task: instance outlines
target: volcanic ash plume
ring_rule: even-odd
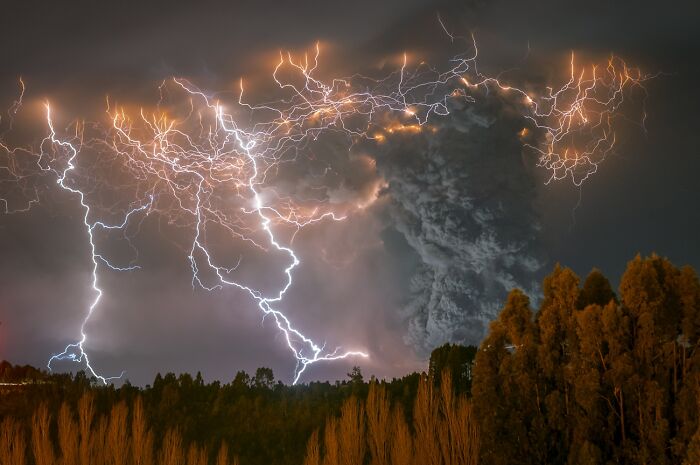
[[[420,355],[447,341],[474,344],[480,341],[490,320],[494,318],[507,292],[516,286],[532,294],[537,288],[536,275],[544,261],[537,242],[539,226],[532,204],[535,194],[535,181],[522,156],[522,146],[517,134],[522,128],[522,121],[494,96],[480,102],[453,108],[449,117],[442,118],[407,135],[401,124],[388,134],[377,159],[378,170],[388,183],[384,193],[389,197],[389,212],[395,229],[402,234],[420,260],[410,279],[410,289],[403,310],[408,321],[406,340]]]

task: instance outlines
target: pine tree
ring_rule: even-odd
[[[574,394],[573,385],[577,377],[571,361],[572,355],[578,353],[578,341],[575,316],[579,299],[579,279],[570,269],[561,267],[557,264],[553,272],[544,279],[544,298],[536,317],[538,336],[537,361],[538,379],[537,384],[543,401],[546,430],[542,432],[546,437],[545,452],[547,456],[543,459],[548,463],[563,463],[566,459],[573,434],[574,416]]]

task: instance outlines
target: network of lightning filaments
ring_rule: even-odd
[[[523,116],[522,144],[536,154],[536,164],[549,173],[548,182],[568,179],[578,187],[593,173],[615,145],[615,122],[628,91],[641,88],[649,76],[629,67],[620,59],[612,56],[605,65],[577,68],[572,54],[570,78],[558,88],[547,87],[537,94],[481,74],[476,67],[478,50],[473,42],[468,53],[453,57],[444,71],[422,63],[410,67],[406,55],[397,70],[381,78],[356,75],[349,78],[325,80],[318,78],[320,47],[300,58],[282,52],[271,76],[283,97],[265,104],[248,103],[242,80],[235,101],[227,106],[186,79],[174,78],[159,86],[161,99],[155,109],[131,111],[107,103],[107,123],[74,123],[58,131],[50,103],[45,104],[47,135],[37,147],[11,147],[0,139],[2,186],[17,186],[28,199],[16,209],[8,196],[0,198],[7,214],[26,211],[39,201],[38,189],[30,180],[47,174],[80,204],[92,264],[91,281],[93,296],[81,325],[79,339],[48,359],[49,370],[58,361],[80,362],[89,374],[105,384],[124,375],[104,376],[91,362],[86,347],[88,337],[86,328],[103,297],[99,270],[129,271],[140,268],[134,261],[118,265],[98,247],[99,238],[117,231],[129,239],[148,215],[158,215],[175,226],[186,227],[193,233],[185,250],[192,275],[192,285],[210,291],[233,287],[249,295],[265,318],[273,321],[296,361],[293,383],[314,363],[369,355],[357,350],[329,349],[302,333],[280,308],[300,261],[291,244],[295,233],[319,221],[340,221],[367,204],[346,206],[340,211],[323,198],[299,198],[274,187],[274,181],[289,165],[305,155],[310,144],[326,134],[336,134],[351,146],[361,139],[380,146],[396,134],[438,130],[430,121],[449,115],[457,102],[469,104],[488,93],[497,93]],[[240,261],[221,256],[206,240],[213,227],[231,239],[283,259],[281,286],[270,293],[236,278]],[[115,192],[128,192],[129,200],[115,201],[111,207],[96,204],[96,191],[116,184]],[[8,111],[9,129],[22,104],[26,86],[20,78],[21,94]],[[105,181],[111,175],[118,180]]]

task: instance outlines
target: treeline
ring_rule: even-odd
[[[20,430],[26,443],[26,464],[61,464],[61,439],[58,425],[61,412],[73,412],[73,418],[79,417],[81,403],[87,394],[91,396],[95,419],[93,428],[99,428],[104,417],[107,426],[116,406],[128,406],[127,424],[132,425],[132,418],[139,403],[153,438],[154,460],[158,464],[159,451],[170,431],[178,432],[183,452],[188,452],[192,444],[208,453],[209,464],[216,464],[216,453],[222,444],[227,445],[230,458],[237,457],[242,465],[302,464],[306,451],[306,445],[311,434],[323,426],[327,418],[339,414],[343,404],[348,398],[366,399],[370,384],[364,380],[359,369],[354,369],[344,382],[315,382],[299,386],[288,386],[275,381],[271,369],[261,368],[252,376],[240,371],[230,383],[205,383],[200,375],[157,375],[152,385],[141,388],[125,384],[120,387],[99,385],[80,372],[75,375],[46,373],[2,363],[0,367],[0,381],[18,385],[0,386],[0,421],[15,438]],[[382,384],[388,396],[409,415],[412,410],[421,374],[413,374]],[[37,461],[34,456],[32,422],[38,406],[44,406],[49,418],[48,436],[56,462]],[[119,462],[87,461],[79,465],[123,464]],[[33,373],[29,379],[22,378],[22,373]],[[5,443],[0,440],[0,457]],[[181,465],[199,463],[184,461]]]
[[[64,443],[87,447],[123,442],[122,455],[108,453],[98,460],[75,462],[81,465],[132,465],[136,457],[138,431],[148,431],[146,456],[154,464],[203,465],[218,464],[220,450],[225,450],[224,462],[238,458],[241,464],[371,465],[536,464],[597,465],[626,464],[700,464],[700,282],[692,268],[676,268],[667,260],[655,256],[631,260],[616,292],[602,274],[595,270],[582,282],[571,270],[557,266],[544,281],[542,298],[536,310],[523,292],[514,289],[479,348],[446,344],[432,352],[428,374],[414,373],[398,380],[365,382],[358,368],[343,382],[287,386],[275,381],[270,369],[260,368],[252,377],[240,371],[231,383],[204,383],[200,375],[158,375],[152,385],[140,388],[129,385],[99,387],[83,375],[51,375],[27,368],[0,364],[0,381],[26,384],[0,387],[0,464],[25,465],[2,457],[23,453],[27,465],[73,464],[62,460]],[[84,400],[89,398],[94,410],[90,439],[82,442],[80,429]],[[123,431],[122,436],[109,433],[113,421]],[[166,462],[166,457],[178,456],[180,461]],[[44,453],[55,462],[39,459]]]

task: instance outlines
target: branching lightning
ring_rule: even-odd
[[[266,319],[271,317],[296,361],[293,382],[297,383],[307,367],[317,362],[369,355],[359,350],[327,349],[298,330],[279,307],[293,283],[294,272],[301,261],[291,246],[294,235],[306,226],[324,220],[341,221],[353,212],[350,206],[338,211],[322,199],[299,199],[274,187],[274,178],[302,155],[307,147],[325,133],[336,133],[353,144],[359,138],[380,144],[395,133],[417,133],[431,127],[428,120],[450,114],[453,99],[469,103],[489,92],[497,92],[521,112],[526,126],[520,134],[526,147],[538,154],[538,165],[551,173],[548,182],[569,178],[578,187],[591,175],[615,144],[615,118],[630,88],[642,89],[649,76],[629,67],[619,58],[612,57],[602,71],[597,66],[577,70],[572,53],[570,79],[558,89],[547,87],[541,96],[503,83],[498,79],[481,75],[476,66],[478,51],[474,41],[468,53],[455,56],[443,72],[423,63],[411,68],[405,54],[400,69],[380,79],[360,75],[327,81],[317,78],[320,50],[318,43],[311,60],[282,53],[271,77],[285,97],[269,103],[251,104],[244,97],[244,84],[241,80],[235,111],[228,111],[223,104],[185,79],[175,78],[160,85],[161,100],[154,111],[140,110],[134,118],[124,108],[107,108],[109,124],[74,124],[72,135],[58,133],[49,103],[45,105],[48,133],[37,150],[11,148],[0,141],[0,148],[8,161],[0,169],[6,175],[0,182],[17,183],[33,175],[15,161],[21,156],[33,157],[35,173],[53,175],[58,186],[79,201],[92,262],[92,299],[80,328],[80,338],[49,359],[49,370],[56,361],[67,360],[83,364],[91,375],[106,383],[121,376],[104,376],[93,367],[86,351],[86,328],[104,293],[98,282],[101,266],[116,271],[135,270],[138,264],[114,265],[98,248],[98,235],[109,231],[125,231],[133,221],[156,214],[192,232],[186,255],[192,274],[192,285],[210,291],[231,287],[248,293]],[[283,258],[282,281],[274,291],[266,291],[235,277],[241,258],[230,263],[207,240],[213,228],[258,250]],[[133,199],[119,207],[118,221],[100,220],[88,187],[101,173],[79,176],[78,158],[85,151],[98,154],[96,158],[117,166],[129,187]],[[15,209],[2,197],[6,213],[26,211],[39,200],[36,188],[25,205]],[[11,118],[21,108],[25,82],[21,81],[21,95],[10,110]],[[440,25],[453,43],[455,39],[439,17]],[[536,138],[527,138],[529,131],[537,131]]]
[[[50,134],[41,144],[42,149],[45,143],[49,143],[54,146],[67,151],[69,156],[66,168],[57,173],[57,184],[63,189],[77,196],[84,212],[83,221],[88,237],[92,263],[92,286],[95,296],[80,327],[81,338],[78,342],[67,345],[61,353],[53,355],[49,360],[47,366],[50,370],[55,360],[71,360],[79,363],[84,362],[87,369],[90,374],[105,383],[111,380],[120,378],[123,374],[115,377],[106,377],[98,374],[92,366],[83,346],[87,339],[85,327],[104,293],[98,284],[98,267],[100,262],[112,269],[118,271],[128,271],[138,268],[138,266],[117,267],[111,264],[107,259],[97,252],[94,234],[98,229],[123,229],[129,221],[130,216],[135,213],[148,210],[154,201],[152,195],[146,204],[132,209],[127,212],[121,224],[109,225],[100,221],[90,222],[91,207],[86,203],[85,193],[78,188],[72,187],[67,183],[67,177],[75,168],[74,162],[79,153],[78,149],[70,142],[58,140],[53,124],[50,105],[46,104],[46,117]]]

